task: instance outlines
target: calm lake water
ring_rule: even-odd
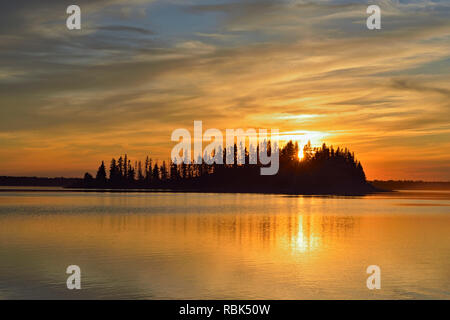
[[[314,299],[450,299],[450,193],[445,191],[410,191],[361,197],[334,197],[237,194],[151,193],[97,193],[48,191],[34,192],[25,189],[13,192],[0,192],[0,299],[52,299],[92,299]],[[81,269],[82,290],[67,290],[65,269],[70,265],[78,265]],[[381,290],[368,290],[366,286],[366,267],[377,264],[381,269]]]

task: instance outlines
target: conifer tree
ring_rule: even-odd
[[[104,161],[103,160],[99,168],[98,169],[96,176],[96,181],[101,184],[105,184],[106,182],[106,171],[104,163]]]

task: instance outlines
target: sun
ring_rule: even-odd
[[[302,150],[301,149],[298,153],[298,159],[301,160],[303,159],[304,155]]]

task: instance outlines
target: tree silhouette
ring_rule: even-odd
[[[232,147],[221,149],[218,153],[204,154],[203,161],[185,163],[187,159],[180,163],[171,162],[168,166],[164,160],[160,167],[157,162],[152,166],[152,159],[147,156],[143,166],[141,161],[134,161],[134,166],[127,155],[120,156],[117,161],[113,158],[110,163],[108,180],[103,160],[98,170],[95,180],[86,173],[82,183],[81,187],[114,188],[164,188],[174,190],[186,190],[228,192],[253,192],[343,194],[363,194],[375,190],[367,182],[361,161],[356,160],[355,155],[346,148],[328,146],[324,143],[320,148],[312,148],[310,141],[302,148],[303,156],[300,160],[298,156],[300,149],[297,142],[289,141],[281,148],[279,157],[280,165],[278,173],[272,176],[261,176],[260,171],[262,165],[260,155],[272,153],[272,142],[268,142],[255,145],[249,145],[249,149],[241,143],[238,148],[235,143]],[[223,164],[214,163],[213,159],[224,160]],[[233,164],[226,164],[226,158],[233,160]],[[256,151],[256,158],[252,158]]]
[[[163,162],[160,169],[161,173],[161,181],[164,182],[168,180],[168,176],[167,169],[165,161],[163,161]]]
[[[138,181],[142,184],[144,180],[144,176],[142,170],[142,163],[140,160],[138,163]]]
[[[119,185],[121,180],[121,176],[120,171],[115,159],[113,158],[111,161],[110,165],[109,174],[109,180],[112,185]]]
[[[99,168],[98,169],[96,176],[96,181],[101,185],[107,184],[106,183],[107,179],[105,166],[103,160]]]
[[[155,164],[152,171],[152,181],[155,185],[159,185],[160,181],[160,175],[159,168],[157,163],[155,163]]]

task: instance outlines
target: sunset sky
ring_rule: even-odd
[[[203,120],[203,128],[274,128],[304,144],[309,138],[314,145],[323,143],[349,147],[361,161],[369,179],[403,179],[450,180],[450,1],[412,0],[355,1],[339,0],[282,0],[278,1],[178,0],[149,1],[143,0],[52,0],[34,1],[2,1],[0,13],[0,175],[81,176],[85,171],[95,172],[99,162],[126,153],[133,159],[143,159],[148,154],[155,160],[167,160],[175,143],[170,140],[172,131],[178,128],[193,130],[194,120]],[[71,4],[80,5],[82,12],[82,29],[69,31],[66,27],[66,7]],[[382,30],[368,30],[366,9],[369,4],[379,4],[382,15]]]

